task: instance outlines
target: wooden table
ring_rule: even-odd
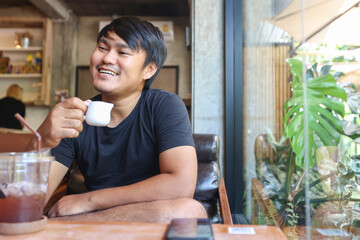
[[[39,232],[29,234],[10,236],[0,235],[0,240],[13,240],[17,239],[26,240],[76,240],[74,239],[89,240],[95,239],[99,240],[116,239],[129,239],[156,240],[165,239],[165,234],[167,230],[168,224],[162,223],[127,223],[81,222],[53,221],[49,220],[45,229]],[[232,225],[212,224],[215,240],[230,239],[228,240],[235,239],[250,240],[257,239],[276,240],[287,239],[280,229],[272,226],[240,225]],[[229,227],[236,227],[231,229],[240,232],[237,234],[232,234],[228,233]],[[249,233],[253,230],[254,234],[244,234],[245,232]]]

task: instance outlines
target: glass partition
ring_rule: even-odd
[[[291,239],[349,239],[360,234],[360,153],[359,149],[360,123],[359,115],[360,111],[360,32],[358,28],[360,19],[359,0],[349,0],[324,1],[316,0],[286,0],[260,1],[242,0],[243,40],[243,121],[244,125],[243,148],[245,192],[244,196],[246,204],[245,216],[251,224],[274,225],[280,228]]]

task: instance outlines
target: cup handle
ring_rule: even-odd
[[[90,103],[85,101],[84,102],[87,106],[88,107],[89,107]],[[84,121],[86,119],[86,115],[84,114],[83,118],[84,116]]]

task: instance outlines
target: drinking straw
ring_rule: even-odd
[[[32,133],[36,135],[37,139],[37,151],[40,152],[41,146],[41,135],[26,122],[22,116],[18,113],[17,112],[14,116],[29,129]]]

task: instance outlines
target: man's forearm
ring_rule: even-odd
[[[49,178],[47,191],[46,195],[46,199],[45,203],[47,203],[52,195],[55,191],[59,184],[66,174],[68,170],[68,168],[60,163],[56,161],[53,161],[51,164],[49,172]]]
[[[181,198],[192,198],[195,190],[196,182],[189,180],[179,180],[178,177],[171,174],[163,173],[137,183],[121,187],[111,188],[99,190],[87,193],[89,196],[89,201],[96,205],[96,210],[104,209],[120,205],[139,202],[162,200]]]

